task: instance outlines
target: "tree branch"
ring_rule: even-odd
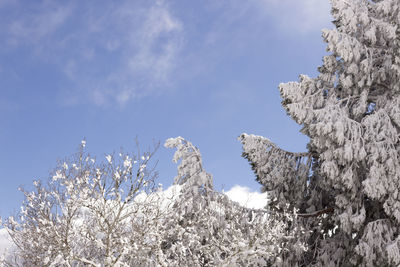
[[[313,217],[317,217],[324,214],[333,213],[334,211],[335,210],[331,207],[330,207],[317,211],[310,213],[301,213],[297,214],[297,216],[305,218]]]

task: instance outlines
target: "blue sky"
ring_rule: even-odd
[[[243,132],[266,136],[286,150],[304,151],[307,139],[297,131],[301,128],[286,115],[281,106],[277,87],[281,82],[296,81],[300,73],[314,76],[325,52],[325,45],[320,37],[322,28],[331,28],[328,0],[272,0],[138,1],[38,1],[0,0],[0,216],[7,216],[18,210],[23,196],[17,189],[21,185],[29,188],[34,179],[47,179],[49,173],[56,165],[56,161],[72,154],[85,137],[88,150],[99,157],[118,149],[133,150],[136,135],[143,147],[148,147],[155,140],[163,143],[169,137],[183,136],[200,148],[206,170],[214,175],[215,188],[228,190],[237,184],[254,190],[260,189],[249,166],[241,156],[241,144],[235,139]],[[162,146],[156,155],[158,160],[159,182],[169,186],[176,174],[176,165],[171,161],[173,153]]]

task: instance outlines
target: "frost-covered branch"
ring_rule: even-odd
[[[313,212],[309,213],[297,213],[297,216],[300,217],[306,218],[313,217],[317,217],[322,215],[325,214],[333,213],[334,211],[334,209],[330,207],[327,208]]]

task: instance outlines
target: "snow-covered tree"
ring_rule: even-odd
[[[289,247],[284,244],[294,244],[295,255],[301,255],[306,247],[298,235],[302,230],[295,219],[295,215],[284,211],[278,214],[271,214],[266,211],[246,208],[228,199],[225,194],[214,191],[211,175],[205,172],[199,150],[188,141],[179,137],[167,140],[166,147],[177,149],[173,160],[180,163],[178,167],[178,174],[168,197],[160,188],[154,187],[155,171],[148,165],[154,153],[106,155],[104,163],[97,161],[85,152],[85,141],[78,152],[71,160],[62,161],[51,176],[47,184],[40,181],[34,181],[34,192],[24,191],[25,197],[19,216],[8,218],[4,224],[17,248],[0,265],[9,266],[218,266],[265,266],[275,262],[280,262],[279,255]]]
[[[182,184],[181,193],[173,207],[174,213],[177,217],[166,225],[167,240],[163,245],[167,258],[168,266],[265,266],[274,262],[279,262],[279,256],[282,252],[284,245],[289,242],[296,244],[296,251],[291,252],[301,254],[306,248],[296,234],[302,230],[296,224],[293,214],[284,212],[280,214],[271,214],[263,210],[257,210],[245,208],[232,201],[225,195],[213,190],[212,176],[204,171],[199,150],[189,142],[180,137],[167,140],[166,146],[178,148],[173,158],[176,163],[180,158],[182,160],[178,168],[178,175],[175,179],[175,184]],[[294,224],[288,229],[288,223]]]
[[[61,162],[52,175],[48,184],[38,181],[33,182],[35,190],[31,192],[23,190],[25,197],[20,213],[16,218],[10,217],[5,224],[13,241],[17,247],[15,253],[2,264],[9,266],[127,266],[151,264],[156,262],[158,242],[156,229],[162,211],[159,207],[160,203],[154,197],[150,200],[143,201],[140,195],[146,192],[153,192],[153,182],[157,174],[149,165],[153,152],[138,153],[133,155],[122,152],[117,156],[113,155],[106,155],[104,162],[98,162],[85,152],[85,141],[83,141],[79,151],[72,159]]]
[[[308,241],[309,249],[298,261],[298,265],[337,266],[400,266],[400,258],[400,85],[400,2],[396,0],[331,0],[335,29],[322,31],[329,54],[323,58],[323,63],[316,78],[301,75],[299,81],[279,85],[283,105],[289,116],[302,126],[302,132],[310,138],[307,153],[293,153],[282,150],[265,137],[243,134],[240,138],[243,145],[244,155],[250,162],[259,181],[272,197],[271,205],[288,204],[292,207],[300,209],[303,225],[313,232]]]

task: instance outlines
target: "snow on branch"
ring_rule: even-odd
[[[269,198],[280,205],[284,205],[288,203],[298,203],[303,197],[307,189],[307,182],[309,178],[311,170],[311,157],[309,153],[294,153],[283,150],[278,147],[268,139],[260,136],[243,134],[239,138],[243,146],[243,156],[248,159],[256,176],[258,181],[264,186],[264,190],[269,192]]]

